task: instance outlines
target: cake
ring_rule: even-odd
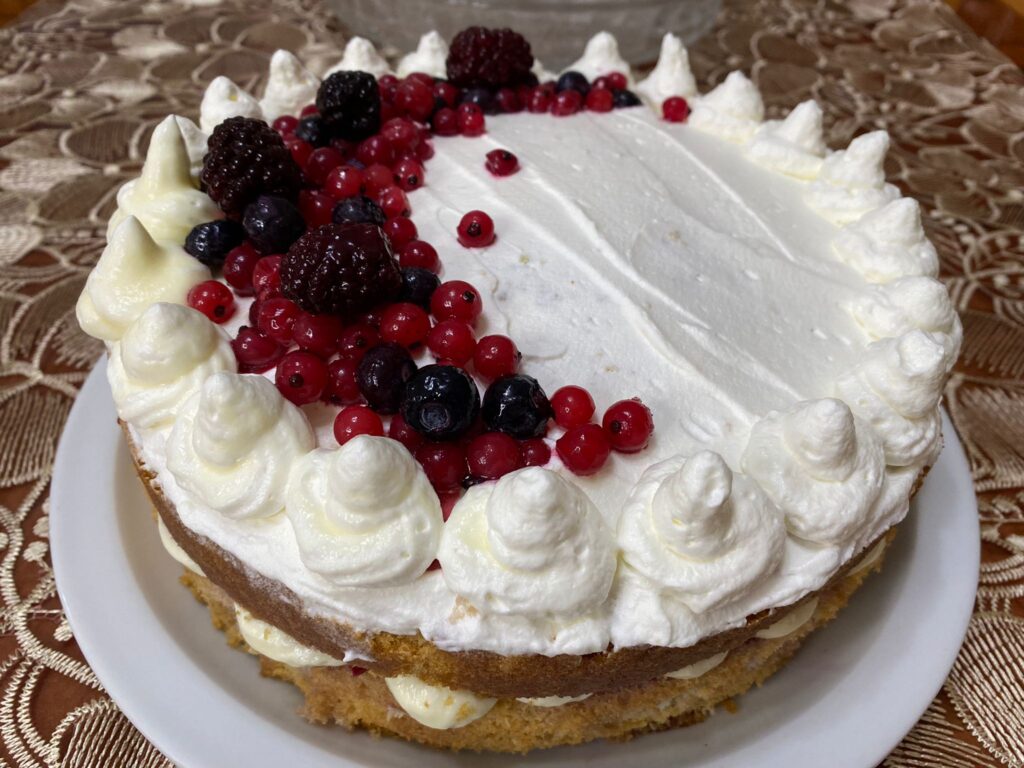
[[[962,337],[916,202],[885,181],[888,136],[879,130],[828,150],[819,105],[805,101],[779,120],[768,120],[757,87],[741,71],[699,94],[682,43],[666,34],[657,66],[636,77],[603,32],[564,73],[548,74],[514,31],[470,28],[448,43],[433,32],[392,68],[368,41],[355,38],[322,81],[285,50],[275,53],[259,100],[221,76],[206,89],[198,122],[172,115],[156,126],[140,177],[121,188],[105,248],[76,305],[81,328],[107,345],[107,373],[121,426],[155,511],[160,539],[230,644],[258,656],[262,673],[299,686],[307,718],[444,748],[513,752],[635,735],[695,723],[783,667],[810,633],[832,619],[882,559],[941,446],[940,398]]]

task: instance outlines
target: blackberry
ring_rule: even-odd
[[[364,397],[371,408],[381,413],[394,413],[398,411],[404,394],[406,383],[416,372],[416,366],[407,349],[394,342],[386,342],[369,349],[359,363],[356,372],[356,381],[360,394]]]
[[[563,73],[558,79],[555,86],[556,92],[561,92],[567,90],[575,90],[582,96],[586,96],[590,89],[590,84],[587,78],[581,73],[577,71],[571,70]]]
[[[627,89],[623,89],[614,92],[613,97],[613,104],[614,108],[623,108],[637,106],[641,105],[641,101],[635,93]]]
[[[494,89],[506,86],[512,87],[530,82],[530,71],[534,61],[530,46],[523,36],[509,29],[489,29],[481,27],[470,27],[458,33],[452,41],[446,64],[448,79],[455,85],[465,88],[480,86]]]
[[[362,195],[352,197],[341,200],[335,206],[332,213],[332,220],[335,224],[352,223],[370,223],[379,226],[383,226],[386,220],[384,213],[378,204],[369,197]]]
[[[244,230],[237,222],[227,219],[222,219],[196,225],[187,236],[184,249],[202,263],[211,267],[219,267],[224,261],[229,251],[241,244],[245,236]]]
[[[381,101],[377,82],[373,75],[360,71],[341,71],[329,75],[321,84],[316,97],[316,103],[325,129],[331,137],[357,142],[376,134],[381,127]]]
[[[438,276],[429,270],[421,267],[405,267],[401,269],[402,279],[402,287],[399,297],[400,301],[416,304],[429,312],[431,297],[440,284]]]
[[[503,432],[516,438],[523,439],[542,436],[547,428],[547,422],[554,415],[549,401],[543,390],[534,378],[521,374],[510,374],[497,379],[488,387],[483,400],[482,411],[484,422],[490,430]]]
[[[365,223],[328,224],[309,230],[293,243],[282,261],[280,269],[281,289],[284,296],[296,302],[302,309],[315,314],[330,314],[348,318],[396,297],[401,289],[402,277],[388,241],[378,226]]]
[[[258,252],[265,255],[283,253],[302,235],[306,228],[305,222],[298,208],[291,202],[281,197],[268,195],[262,195],[246,208],[243,221],[244,229]]]
[[[327,146],[330,141],[330,136],[324,125],[322,120],[319,115],[314,114],[301,118],[294,132],[294,136],[306,142],[316,148]]]
[[[262,194],[270,194],[294,200],[302,184],[301,172],[279,134],[263,121],[239,116],[230,118],[219,124],[210,136],[200,178],[210,196],[230,218],[240,219],[244,213],[246,206]]]
[[[480,408],[480,397],[476,384],[470,375],[460,368],[447,365],[432,364],[419,369],[405,384],[401,408],[401,414],[408,425],[428,438],[435,440],[445,440],[457,438],[466,433],[474,423]]]

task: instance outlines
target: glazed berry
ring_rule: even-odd
[[[494,223],[490,216],[483,211],[475,210],[467,213],[463,216],[457,228],[457,236],[460,243],[465,247],[487,247],[495,240]]]
[[[458,116],[454,109],[447,107],[442,107],[435,112],[430,121],[433,132],[440,136],[456,136],[459,132],[459,127]]]
[[[307,226],[313,228],[331,223],[333,211],[336,201],[330,196],[322,191],[306,189],[299,192],[299,210]]]
[[[474,365],[478,374],[487,379],[493,380],[516,372],[522,356],[513,341],[505,335],[489,335],[481,338],[477,344],[474,355]]]
[[[589,91],[585,98],[585,105],[587,110],[602,113],[611,111],[614,106],[614,95],[612,91],[606,88],[594,88]]]
[[[457,105],[459,94],[459,89],[450,83],[445,81],[439,81],[433,84],[433,94],[435,98],[435,104],[439,101],[441,105],[451,108],[453,108]]]
[[[430,320],[425,310],[416,304],[405,302],[401,302],[387,306],[381,316],[380,336],[383,341],[397,343],[409,348],[422,344],[425,340],[430,329]]]
[[[627,77],[624,73],[616,71],[607,74],[603,76],[607,83],[607,87],[613,91],[617,91],[626,89],[628,85],[628,81]]]
[[[617,451],[627,453],[638,452],[646,447],[654,430],[654,425],[651,410],[638,399],[634,398],[617,402],[607,409],[603,417],[602,424],[612,448]]]
[[[569,90],[577,91],[581,97],[586,96],[590,89],[590,84],[586,76],[577,71],[570,70],[563,73],[557,80],[555,84],[555,91],[559,93]]]
[[[364,188],[364,180],[363,173],[360,169],[350,165],[344,165],[334,169],[329,173],[324,186],[325,191],[332,197],[338,200],[354,197],[361,194]]]
[[[231,346],[239,366],[239,373],[261,373],[275,366],[284,355],[286,350],[267,335],[252,327],[244,326],[239,330],[237,337],[231,340]]]
[[[519,168],[518,159],[515,154],[503,149],[496,149],[486,153],[485,167],[493,176],[502,177],[508,176],[516,172]]]
[[[343,445],[353,438],[360,435],[383,436],[384,430],[381,418],[371,409],[363,405],[349,405],[341,410],[335,418],[333,429],[334,436],[339,445]]]
[[[389,167],[395,159],[395,150],[387,139],[379,135],[375,135],[359,143],[356,152],[356,159],[366,165],[381,164]]]
[[[583,98],[578,91],[571,89],[567,89],[557,94],[552,104],[551,109],[552,114],[556,116],[568,116],[576,113],[581,109],[583,102]]]
[[[314,149],[313,145],[294,136],[287,137],[284,142],[285,146],[293,160],[299,168],[303,168],[311,155]]]
[[[468,88],[460,94],[459,107],[465,106],[478,108],[483,114],[495,114],[499,111],[494,96],[490,89],[484,87]]]
[[[345,328],[338,337],[338,353],[341,357],[350,359],[361,360],[368,350],[376,346],[379,342],[379,336],[377,329],[366,323],[356,323]]]
[[[556,423],[560,426],[567,429],[589,423],[594,415],[596,405],[589,392],[581,387],[570,385],[559,388],[551,397],[551,403]]]
[[[455,85],[464,88],[479,86],[494,88],[517,85],[529,81],[533,62],[533,56],[529,44],[523,36],[509,29],[489,29],[481,27],[470,27],[461,31],[452,39],[446,65],[448,80]]]
[[[401,301],[411,303],[425,310],[429,310],[432,296],[440,284],[439,278],[431,271],[416,267],[403,267],[401,271],[402,275],[402,287],[398,297]]]
[[[472,476],[486,480],[495,480],[521,467],[522,459],[519,443],[513,438],[501,432],[487,432],[473,439],[469,444],[466,451],[468,469]]]
[[[577,475],[586,476],[596,473],[607,461],[611,448],[608,438],[603,429],[595,424],[586,424],[569,429],[556,442],[556,450],[560,459],[570,471]]]
[[[268,256],[260,259],[255,264],[252,275],[252,283],[254,292],[261,300],[277,295],[280,291],[280,268],[282,260],[282,256]]]
[[[324,125],[321,117],[317,114],[312,114],[301,118],[293,134],[295,138],[301,140],[312,148],[326,146],[329,142],[331,137]]]
[[[279,344],[287,346],[293,341],[292,334],[295,323],[303,313],[296,304],[288,299],[277,297],[260,302],[257,317],[257,327]]]
[[[323,395],[324,399],[328,402],[335,405],[343,405],[353,403],[359,400],[361,396],[356,377],[358,366],[358,361],[350,358],[337,358],[329,363],[327,367],[327,383]]]
[[[303,405],[320,399],[328,383],[328,372],[326,363],[319,357],[306,351],[293,351],[285,355],[278,364],[275,377],[276,386],[288,400],[297,405]]]
[[[532,90],[526,103],[527,110],[532,113],[545,113],[550,110],[554,99],[554,95],[550,90],[542,87],[538,87]]]
[[[410,76],[398,85],[394,98],[394,102],[398,109],[417,121],[425,121],[433,112],[435,105],[435,101],[432,84],[425,83],[420,79],[415,79]]]
[[[420,240],[412,240],[404,245],[401,249],[399,257],[400,267],[417,267],[436,273],[440,271],[441,265],[437,251],[432,245]]]
[[[395,182],[398,187],[404,191],[408,192],[417,189],[423,185],[424,179],[424,171],[423,166],[419,161],[409,158],[405,158],[398,161],[393,169]]]
[[[334,224],[357,223],[366,223],[383,226],[386,220],[385,215],[378,204],[364,194],[339,201],[333,209],[332,220]]]
[[[626,89],[622,89],[614,92],[614,107],[617,109],[637,106],[641,105],[641,101],[637,95],[631,91]]]
[[[249,243],[244,243],[229,252],[224,262],[222,270],[223,277],[239,296],[248,296],[254,294],[253,283],[253,272],[257,263],[261,257]]]
[[[388,218],[383,227],[383,231],[388,238],[392,245],[393,250],[398,251],[411,241],[415,239],[418,233],[415,225],[410,218],[403,216]]]
[[[357,371],[357,382],[361,394],[372,408],[381,413],[392,413],[397,412],[401,404],[406,383],[416,371],[416,366],[405,347],[399,344],[386,342],[377,345],[365,353],[359,364]]]
[[[437,320],[454,319],[461,320],[471,325],[475,323],[482,310],[482,302],[478,292],[472,285],[464,281],[455,280],[442,283],[432,295],[430,304],[431,312]]]
[[[392,74],[384,74],[377,78],[378,89],[384,101],[393,101],[398,85],[400,81],[398,77]]]
[[[393,173],[389,167],[382,164],[377,163],[367,166],[363,171],[365,191],[368,196],[375,197],[384,189],[393,185],[394,181],[393,177]]]
[[[397,186],[392,185],[380,191],[378,198],[378,203],[385,216],[389,218],[404,216],[406,217],[410,215],[411,211],[406,194]]]
[[[240,246],[245,236],[245,231],[238,222],[228,219],[223,219],[197,225],[191,230],[186,238],[184,249],[202,263],[212,267],[219,267],[225,260],[229,252],[236,247]]]
[[[458,366],[463,366],[471,359],[476,348],[476,342],[472,329],[464,322],[457,320],[445,320],[436,324],[429,332],[427,338],[427,345],[432,354],[439,360],[446,360]]]
[[[331,315],[319,315],[302,312],[294,322],[291,329],[292,340],[302,349],[326,359],[337,352],[339,338],[343,330],[342,324],[339,318]]]
[[[520,439],[543,436],[547,429],[547,424],[552,415],[551,406],[543,390],[534,378],[521,374],[515,374],[502,377],[496,380],[488,387],[483,400],[482,413],[485,424],[491,431],[500,431]]]
[[[419,369],[406,383],[401,406],[401,412],[406,422],[413,428],[431,440],[447,440],[459,437],[466,433],[474,423],[480,410],[480,396],[476,384],[470,375],[459,367],[431,364]]]
[[[311,183],[318,186],[322,185],[330,172],[341,165],[344,160],[343,155],[331,146],[317,148],[313,151],[303,167],[306,178]]]
[[[499,89],[495,96],[495,102],[499,112],[506,113],[516,113],[522,111],[524,105],[515,89],[506,87]]]
[[[229,217],[237,219],[241,218],[247,206],[262,194],[275,195],[289,199],[295,198],[302,184],[301,173],[279,134],[262,121],[243,117],[231,117],[215,127],[209,139],[200,178],[208,194]]]
[[[289,200],[279,196],[262,195],[246,208],[243,221],[245,231],[256,250],[263,254],[284,253],[306,229],[306,223],[299,209]]]
[[[299,119],[291,115],[281,115],[273,121],[272,126],[274,130],[284,137],[294,133],[298,125]]]
[[[382,126],[381,133],[395,149],[398,153],[413,150],[418,146],[421,140],[419,130],[413,122],[404,118],[394,118]]]
[[[551,455],[551,450],[547,443],[543,438],[538,437],[528,439],[521,442],[520,446],[520,450],[522,461],[522,466],[526,467],[535,466],[545,466],[550,461]]]
[[[234,314],[235,308],[234,296],[227,286],[215,280],[208,280],[193,286],[189,291],[187,297],[187,305],[200,312],[215,323],[219,324],[225,322]]]
[[[371,74],[360,71],[340,71],[327,76],[321,84],[317,93],[316,104],[325,128],[330,137],[338,137],[350,141],[360,141],[376,133],[381,127],[381,99],[376,80]]]
[[[401,443],[411,453],[415,453],[418,447],[425,441],[424,437],[407,423],[400,413],[397,413],[392,416],[387,432],[388,437]]]
[[[662,105],[662,114],[664,119],[669,122],[678,123],[685,122],[689,116],[690,108],[688,103],[684,97],[674,96],[665,100]]]
[[[421,465],[428,480],[436,491],[440,493],[452,491],[460,487],[467,473],[466,460],[464,449],[458,442],[444,443],[425,442],[415,451],[415,457]]]
[[[300,118],[312,115],[318,115],[319,111],[315,103],[311,103],[313,104],[308,104],[301,108],[299,116]]]
[[[486,129],[486,124],[483,111],[479,106],[469,103],[463,103],[458,108],[457,113],[459,132],[464,136],[469,136],[469,137],[482,135]]]

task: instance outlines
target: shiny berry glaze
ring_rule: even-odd
[[[338,358],[328,363],[327,383],[323,393],[324,400],[335,405],[344,405],[357,402],[361,397],[356,378],[356,374],[359,360],[350,358]]]
[[[239,331],[237,337],[231,340],[231,346],[239,365],[239,373],[261,373],[275,366],[285,353],[285,348],[278,344],[271,338],[254,327],[244,326]]]
[[[490,216],[483,211],[475,210],[467,213],[463,216],[457,228],[457,236],[460,243],[467,248],[474,247],[486,247],[493,243],[495,238],[494,223]]]
[[[491,174],[497,177],[503,177],[508,176],[518,171],[519,167],[518,159],[515,154],[503,149],[496,149],[486,153],[485,167]]]
[[[662,114],[664,119],[669,122],[678,123],[685,122],[689,116],[690,108],[686,99],[678,96],[674,96],[665,100],[662,105]]]
[[[560,459],[572,473],[582,476],[588,476],[598,472],[608,459],[611,448],[607,435],[601,427],[595,424],[585,424],[570,429],[556,441],[556,450]]]
[[[248,242],[233,249],[227,254],[222,270],[223,277],[226,281],[239,296],[248,296],[254,294],[253,281],[253,270],[261,257]]]
[[[401,267],[413,267],[426,269],[437,274],[442,266],[436,249],[428,243],[420,240],[411,240],[401,247],[399,255],[399,263]]]
[[[216,324],[224,323],[234,314],[235,308],[234,296],[227,286],[215,280],[208,280],[193,286],[189,291],[187,297],[188,306],[199,311]]]
[[[479,316],[482,310],[482,302],[478,291],[469,283],[459,280],[453,280],[441,284],[431,297],[431,312],[438,321],[449,319],[457,319],[472,325]]]
[[[558,425],[567,429],[585,424],[590,422],[595,412],[596,405],[590,393],[584,388],[572,385],[559,388],[550,398],[555,420]]]
[[[329,173],[324,186],[325,191],[336,200],[340,200],[362,194],[364,187],[364,176],[361,170],[349,165],[343,165],[333,170]]]
[[[617,402],[607,409],[603,417],[602,424],[612,448],[617,451],[627,453],[638,452],[646,447],[654,430],[653,418],[650,409],[638,399],[634,398]]]
[[[383,436],[384,432],[382,420],[375,412],[366,406],[360,405],[350,405],[340,411],[334,421],[333,432],[338,444],[342,445],[359,435]]]
[[[481,338],[477,343],[473,358],[476,372],[488,380],[493,380],[505,375],[515,373],[517,369],[522,356],[514,342],[506,336],[500,335],[489,335]]]
[[[407,301],[390,305],[383,310],[381,317],[380,336],[383,341],[394,342],[406,347],[413,347],[424,342],[430,329],[430,321],[426,312],[420,307]]]
[[[428,479],[436,491],[441,492],[451,491],[459,488],[467,473],[466,457],[463,446],[457,442],[443,443],[426,442],[417,449],[415,456],[423,468]]]
[[[282,257],[278,255],[264,257],[255,263],[252,275],[252,283],[255,294],[260,298],[280,294],[280,268]]]
[[[276,343],[287,346],[293,341],[292,331],[295,323],[304,312],[293,302],[284,298],[270,298],[260,303],[256,319],[256,323],[259,330],[271,337]]]
[[[522,466],[544,466],[551,460],[551,450],[546,441],[542,438],[532,438],[522,441],[520,445],[520,450],[522,461]]]
[[[274,383],[286,398],[297,405],[307,404],[320,399],[327,384],[328,378],[327,366],[321,358],[309,352],[303,351],[294,351],[286,354],[278,364]]]
[[[486,480],[495,480],[521,467],[522,459],[519,443],[513,438],[501,432],[487,432],[473,439],[466,448],[466,460],[470,476]]]
[[[459,320],[450,319],[438,322],[429,332],[427,338],[427,344],[430,351],[439,360],[445,360],[459,366],[464,366],[473,356],[476,346],[476,341],[472,330],[469,325]]]

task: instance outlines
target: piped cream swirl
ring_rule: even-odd
[[[714,134],[728,141],[742,144],[751,138],[763,121],[764,107],[761,96],[756,86],[740,71],[732,71],[723,82],[707,94],[696,99],[689,117],[689,125],[700,130]]]
[[[938,259],[935,247],[927,238],[922,227],[919,204],[913,198],[899,198],[867,214],[838,233],[831,244],[840,258],[871,283],[885,283],[903,277],[917,276],[938,277]]]
[[[263,96],[259,103],[263,119],[269,123],[283,115],[298,116],[302,108],[315,102],[320,82],[319,78],[303,66],[297,57],[285,50],[277,50],[271,57],[267,82]]]
[[[928,276],[902,278],[886,284],[873,286],[863,295],[850,303],[849,308],[852,315],[872,340],[896,337],[916,329],[925,331],[942,340],[946,351],[947,365],[951,367],[958,355],[962,339],[962,325],[944,284]]]
[[[755,162],[766,167],[797,178],[812,179],[817,176],[821,168],[826,149],[823,133],[821,109],[815,101],[809,100],[796,106],[783,121],[768,121],[759,128],[745,149],[747,155]]]
[[[403,78],[415,72],[420,72],[438,78],[443,78],[447,77],[446,62],[450,48],[440,33],[435,30],[422,35],[415,50],[404,56],[397,65],[397,76]]]
[[[218,76],[211,81],[205,91],[200,106],[200,128],[207,133],[211,133],[220,123],[229,118],[238,116],[263,120],[263,112],[259,102],[250,94],[225,76]]]
[[[822,216],[836,224],[842,225],[857,220],[867,213],[883,206],[900,197],[896,187],[885,182],[884,161],[890,142],[888,132],[879,130],[859,136],[849,143],[847,149],[833,153],[824,160],[818,178],[805,190],[805,199],[809,206]]]
[[[379,53],[375,47],[369,40],[358,36],[349,39],[344,50],[342,59],[327,71],[326,76],[341,71],[362,71],[370,74],[377,78],[392,72],[388,63]]]
[[[688,52],[679,38],[671,33],[666,33],[662,41],[659,57],[656,65],[649,75],[638,84],[636,89],[639,94],[646,99],[653,108],[659,108],[666,98],[680,96],[691,99],[698,94],[696,83],[689,64]]]
[[[628,79],[631,75],[630,66],[620,54],[616,38],[610,32],[602,31],[596,34],[587,42],[580,58],[567,67],[565,71],[576,71],[582,73],[591,81],[601,76],[616,72],[623,73]]]

